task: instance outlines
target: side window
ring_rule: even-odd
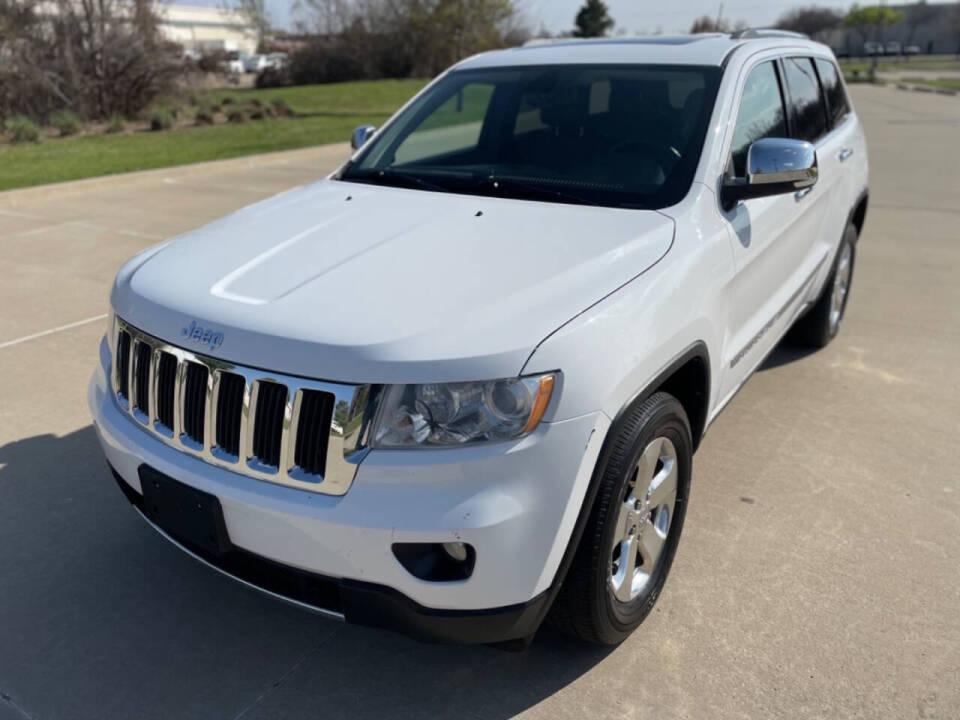
[[[772,60],[756,66],[750,73],[745,84],[735,127],[731,152],[735,176],[740,177],[745,175],[747,153],[751,144],[755,141],[763,138],[788,136],[783,100],[775,66]]]
[[[785,76],[793,112],[795,126],[794,137],[811,142],[818,140],[827,131],[827,117],[818,79],[811,58],[784,58]]]
[[[421,125],[402,142],[395,152],[395,163],[410,163],[453,152],[471,150],[478,144],[484,119],[493,94],[493,85],[468,82],[436,109]]]
[[[814,61],[820,78],[824,94],[828,102],[829,111],[834,125],[838,124],[849,113],[850,107],[836,67],[833,62],[819,58]]]

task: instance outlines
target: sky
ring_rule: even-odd
[[[658,31],[665,34],[686,33],[695,19],[705,14],[715,17],[721,9],[719,0],[606,0],[612,16],[617,24],[617,31],[622,30],[629,34],[651,34]],[[833,0],[725,0],[722,4],[722,17],[734,24],[741,19],[751,27],[771,26],[783,12],[791,8],[813,4],[847,10],[854,0],[837,1]],[[535,30],[546,26],[552,33],[572,29],[574,16],[584,0],[514,0],[522,12],[528,26]],[[290,28],[296,15],[294,8],[297,0],[267,0],[268,9],[275,26]],[[225,0],[171,0],[185,4],[222,6]]]

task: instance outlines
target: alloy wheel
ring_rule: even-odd
[[[610,565],[609,582],[614,595],[620,602],[626,603],[636,598],[653,575],[665,545],[673,517],[676,502],[678,478],[677,453],[673,443],[667,437],[657,437],[648,444],[641,455],[627,486],[625,496],[618,509]]]
[[[829,320],[831,332],[835,332],[839,325],[849,287],[852,268],[852,250],[850,244],[844,243],[841,256],[835,273],[832,291]]]

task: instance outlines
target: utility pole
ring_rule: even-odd
[[[719,4],[717,16],[715,24],[715,29],[718,33],[721,27],[723,7],[723,3],[722,0]]]

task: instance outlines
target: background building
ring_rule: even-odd
[[[237,51],[252,53],[256,51],[258,39],[256,30],[241,13],[217,7],[206,7],[157,3],[155,9],[161,20],[160,30],[166,38],[183,46],[186,53],[197,54],[217,50]]]
[[[922,3],[888,5],[892,9],[903,13],[903,20],[883,28],[868,28],[865,37],[854,28],[839,27],[824,34],[823,41],[838,51],[843,51],[854,55],[862,53],[865,42],[899,42],[903,47],[916,46],[922,54],[945,54],[960,53],[960,3]]]

